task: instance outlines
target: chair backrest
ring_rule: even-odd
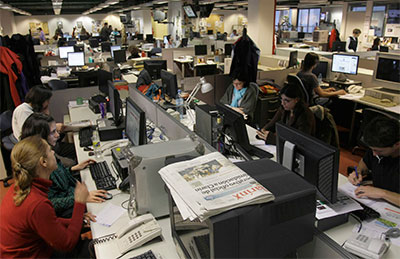
[[[68,88],[68,83],[64,81],[55,79],[54,80],[50,80],[48,83],[49,87],[53,90],[60,90]]]
[[[14,144],[11,140],[10,137],[12,134],[12,114],[13,112],[8,110],[0,114],[0,129],[1,153],[6,171],[7,171],[7,175],[12,175],[11,166],[10,154]]]
[[[0,114],[0,137],[6,136],[12,132],[12,114],[13,112],[9,110],[7,110]]]
[[[306,103],[310,104],[310,101],[311,99],[304,85],[302,80],[296,75],[288,75],[287,77],[287,81],[290,83],[292,83],[300,86],[303,91],[304,97],[305,104]]]

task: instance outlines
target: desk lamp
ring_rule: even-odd
[[[195,87],[189,95],[185,102],[184,101],[184,106],[186,110],[187,111],[190,109],[189,107],[194,98],[200,89],[203,94],[207,93],[213,90],[213,86],[209,83],[208,83],[203,76],[202,78],[201,76],[200,81]],[[187,112],[188,113],[192,122],[194,123],[195,120],[193,116],[190,112]]]

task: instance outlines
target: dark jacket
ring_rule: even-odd
[[[334,120],[333,115],[331,114],[329,109],[324,107],[320,105],[316,105],[311,107],[310,108],[310,109],[313,113],[315,117],[316,125],[316,132],[315,137],[326,143],[338,148],[339,148],[339,137],[336,124]]]
[[[257,94],[258,94],[254,87],[254,85],[249,85],[240,103],[239,108],[243,108],[243,112],[249,116],[249,120],[250,122],[253,117],[254,119],[254,112],[256,107],[257,99]],[[232,84],[228,86],[228,87],[220,101],[221,103],[230,105],[232,103],[232,99],[234,90],[234,88],[233,84]]]
[[[350,38],[350,43],[348,48],[354,50],[355,53],[357,50],[358,42],[358,38],[356,38],[352,36],[348,37]]]

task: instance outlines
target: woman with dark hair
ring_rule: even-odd
[[[127,58],[129,59],[136,58],[140,58],[140,54],[139,56],[140,51],[139,48],[138,48],[134,45],[130,45],[128,48],[128,52],[132,54]]]
[[[51,201],[58,217],[69,218],[72,216],[74,202],[74,191],[76,184],[76,179],[72,176],[73,172],[79,172],[95,161],[91,159],[85,161],[69,168],[65,167],[61,161],[57,158],[57,167],[50,176],[50,180],[54,183],[50,187],[48,195],[49,200]],[[56,129],[56,124],[53,118],[45,114],[39,113],[32,113],[24,123],[21,136],[21,140],[30,136],[39,135],[48,142],[51,147],[54,147],[59,137],[59,135]],[[104,201],[103,197],[105,196],[106,192],[105,190],[95,190],[90,192],[86,202],[94,202],[98,203]],[[90,214],[89,213],[91,219],[95,219]]]
[[[369,51],[374,51],[379,50],[380,44],[380,38],[378,37],[374,39],[372,47],[367,50]]]
[[[299,85],[293,84],[289,84],[282,88],[280,92],[281,102],[281,106],[276,113],[271,121],[264,126],[261,130],[257,132],[257,138],[265,140],[265,143],[275,145],[276,143],[276,136],[274,132],[275,128],[275,123],[279,121],[285,124],[301,131],[305,133],[310,135],[314,135],[315,131],[315,120],[314,115],[305,102],[302,90]]]
[[[319,60],[319,56],[315,53],[311,52],[306,54],[302,68],[297,74],[297,75],[302,81],[307,91],[310,98],[309,105],[315,105],[313,96],[315,97],[319,96],[320,97],[329,97],[341,95],[345,95],[347,93],[343,90],[337,90],[331,87],[326,89],[322,89],[319,84],[318,79],[316,75],[312,73],[313,69],[318,66]]]

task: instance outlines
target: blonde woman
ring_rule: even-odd
[[[67,219],[57,218],[52,204],[48,198],[48,192],[49,188],[52,183],[49,179],[50,175],[57,167],[57,165],[54,153],[46,141],[38,136],[31,136],[17,143],[13,149],[11,155],[11,159],[15,182],[8,191],[1,204],[0,216],[1,220],[0,229],[0,258],[48,258],[54,255],[55,250],[60,251],[70,251],[74,249],[80,237],[80,233],[82,226],[85,207],[85,203],[89,194],[86,185],[78,182],[76,186],[74,195],[75,199],[73,215],[71,219]]]

